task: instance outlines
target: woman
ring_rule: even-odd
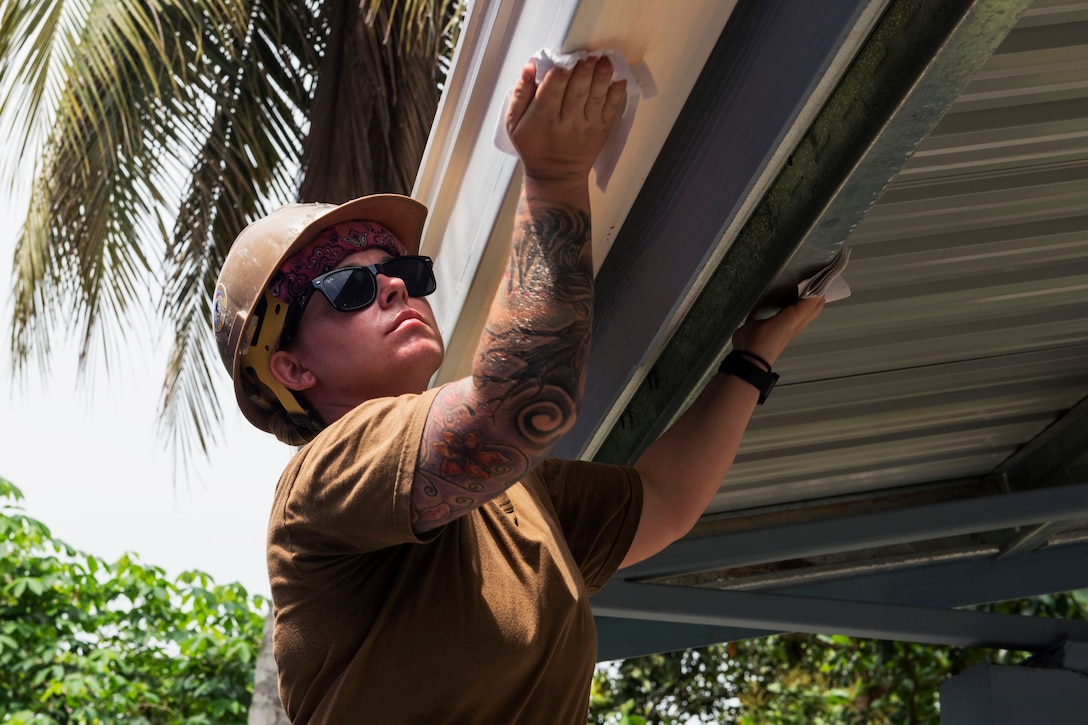
[[[631,468],[545,458],[574,420],[586,375],[593,300],[588,173],[625,101],[608,59],[589,58],[568,71],[554,66],[537,85],[532,61],[517,80],[505,122],[525,169],[508,267],[494,298],[470,377],[428,391],[428,382],[442,361],[443,344],[426,296],[435,289],[429,259],[417,255],[426,209],[408,198],[380,194],[339,205],[291,205],[246,228],[230,252],[217,287],[214,322],[223,360],[233,374],[238,404],[255,425],[303,447],[280,479],[270,522],[268,557],[276,626],[274,639],[282,700],[293,722],[499,722],[585,723],[597,642],[588,599],[620,567],[646,558],[689,531],[721,484],[755,404],[776,378],[769,368],[791,338],[819,313],[823,301],[804,300],[769,320],[744,326],[734,335],[734,352],[690,409]]]

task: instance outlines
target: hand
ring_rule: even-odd
[[[791,340],[819,315],[825,304],[825,299],[822,297],[803,299],[781,310],[773,317],[761,320],[750,320],[735,331],[732,342],[734,349],[750,352],[761,357],[773,365],[776,360]]]
[[[512,142],[524,164],[526,176],[541,180],[586,179],[605,142],[613,123],[622,110],[626,99],[626,81],[611,82],[612,64],[607,58],[590,57],[578,63],[573,69],[551,67],[538,87],[535,81],[536,71],[535,61],[530,60],[524,67],[515,88],[505,121]]]

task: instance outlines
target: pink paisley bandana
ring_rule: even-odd
[[[275,297],[288,304],[293,303],[302,291],[314,278],[331,270],[345,257],[352,253],[369,248],[380,248],[395,256],[403,256],[408,252],[398,239],[384,226],[372,221],[351,221],[334,225],[322,230],[313,241],[285,261],[271,281],[270,290]]]

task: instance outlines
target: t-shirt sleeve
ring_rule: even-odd
[[[570,551],[578,565],[590,594],[596,593],[616,571],[629,549],[637,530],[643,501],[641,479],[633,468],[591,462],[548,459],[539,465],[535,471],[550,496]]]
[[[411,529],[411,489],[426,418],[436,394],[436,388],[423,394],[373,400],[360,405],[327,428],[292,460],[279,483],[273,517],[273,527],[276,517],[289,539],[288,545],[295,555],[373,552],[397,544],[422,541]]]

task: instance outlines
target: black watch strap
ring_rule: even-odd
[[[768,370],[764,370],[746,357],[741,352],[734,350],[727,355],[718,368],[718,372],[735,376],[755,387],[760,392],[758,404],[763,404],[779,380],[778,374]]]

